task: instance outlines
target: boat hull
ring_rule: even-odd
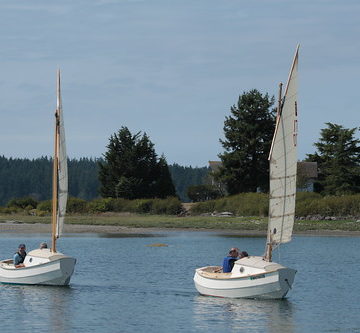
[[[63,256],[47,262],[37,264],[32,266],[20,268],[14,268],[14,266],[3,263],[0,264],[0,283],[9,284],[43,285],[64,286],[69,284],[71,277],[73,273],[76,261],[75,258]]]
[[[209,270],[209,267],[205,267],[197,269],[194,276],[194,282],[196,288],[200,294],[210,296],[234,298],[246,298],[269,299],[280,299],[285,297],[291,288],[296,272],[294,269],[284,267],[279,265],[280,267],[271,271],[258,272],[250,275],[237,277],[230,274],[223,273],[217,274],[203,274],[204,270]]]

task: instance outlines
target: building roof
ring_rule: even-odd
[[[307,178],[312,178],[316,179],[318,177],[318,173],[317,162],[313,162],[299,161],[297,164],[298,170],[298,174]],[[209,166],[213,172],[217,171],[222,165],[222,161],[209,161]]]
[[[298,173],[307,178],[316,178],[318,177],[318,173],[317,162],[309,162],[301,161],[299,162],[298,163]]]
[[[213,172],[217,171],[222,165],[222,162],[220,161],[209,161],[209,166]]]

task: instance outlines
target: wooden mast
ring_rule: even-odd
[[[266,248],[265,252],[265,256],[264,259],[269,262],[273,261],[272,260],[272,244],[273,246],[272,233],[270,229],[268,231]],[[280,81],[279,86],[278,103],[277,112],[276,125],[274,133],[274,138],[277,131],[279,124],[281,114],[282,100],[282,87],[283,85]],[[271,156],[273,148],[274,141],[273,140],[271,147],[269,157],[269,161],[271,160]],[[270,206],[269,209],[269,216],[270,218],[271,211]],[[269,196],[270,198],[270,194],[269,192]]]
[[[55,127],[54,146],[53,169],[53,174],[52,185],[53,189],[52,196],[52,244],[51,251],[56,253],[56,238],[57,240],[56,234],[57,226],[58,204],[58,171],[59,157],[58,159],[59,151],[59,140],[60,140],[59,136],[60,130],[59,131],[60,123],[59,97],[60,83],[60,71],[58,71],[57,76],[57,107],[55,113]]]

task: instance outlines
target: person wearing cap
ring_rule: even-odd
[[[42,242],[41,244],[40,242],[40,249],[47,249],[48,247],[47,243],[46,242]]]
[[[239,259],[240,252],[238,248],[231,248],[229,251],[228,256],[224,258],[223,263],[223,271],[224,273],[228,273],[231,272],[235,262],[236,261]]]
[[[18,248],[18,250],[15,254],[13,260],[14,264],[16,268],[24,267],[24,265],[23,263],[26,256],[26,248],[25,244],[20,244]]]

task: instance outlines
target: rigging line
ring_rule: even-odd
[[[278,250],[278,262],[281,262],[281,247],[279,243]]]
[[[290,290],[291,288],[292,290],[292,287],[288,280],[289,279],[285,279],[285,281],[288,285]]]

